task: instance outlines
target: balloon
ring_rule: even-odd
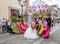
[[[40,5],[38,5],[38,8],[40,8]]]
[[[40,12],[42,15],[45,11],[43,11],[47,8],[47,4],[46,6],[45,2],[40,1],[36,0],[35,3],[34,1],[31,7],[32,7],[32,12],[36,13]],[[46,10],[47,14],[48,12],[48,10]]]

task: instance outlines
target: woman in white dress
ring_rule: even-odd
[[[32,22],[31,26],[27,29],[24,35],[24,38],[31,39],[38,39],[40,37],[37,35],[37,31],[35,27],[36,27],[36,26],[35,22]]]

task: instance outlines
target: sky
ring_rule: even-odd
[[[60,0],[41,0],[44,1],[45,3],[49,5],[55,5],[56,4],[60,8]],[[36,0],[30,0],[30,5],[32,5],[33,2],[35,2]],[[38,1],[38,0],[37,0]]]

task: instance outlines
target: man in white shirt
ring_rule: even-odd
[[[7,31],[6,24],[6,19],[4,17],[2,20],[2,31],[5,32]]]

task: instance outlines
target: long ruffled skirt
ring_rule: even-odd
[[[48,38],[49,36],[50,30],[49,26],[45,26],[44,29],[44,30],[42,34],[43,39],[44,38]]]

